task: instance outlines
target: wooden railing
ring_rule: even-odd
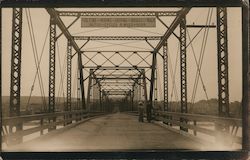
[[[199,137],[205,137],[201,135],[198,134],[200,133],[204,135],[207,135],[215,138],[215,140],[221,140],[226,141],[230,144],[235,143],[242,144],[242,134],[240,130],[240,127],[242,130],[242,120],[237,118],[222,117],[207,115],[193,114],[185,113],[173,112],[159,111],[155,110],[153,115],[153,119],[159,122],[163,122],[164,126],[166,126],[170,127],[175,130],[181,130],[180,128],[184,129],[185,130],[189,132],[181,132],[183,133],[187,133],[188,135],[192,135],[198,138]],[[129,114],[139,116],[138,111],[129,111],[131,112],[126,112]],[[144,118],[146,118],[146,113],[144,110]],[[224,130],[220,128],[228,128],[228,130]]]
[[[84,119],[91,117],[102,115],[105,113],[101,112],[89,112],[78,110],[73,111],[58,112],[52,113],[38,114],[30,115],[26,115],[15,117],[6,117],[2,119],[2,143],[10,144],[12,143],[8,143],[11,139],[15,138],[16,139],[21,139],[21,141],[24,136],[30,135],[34,133],[40,132],[40,135],[43,135],[45,130],[48,129],[48,131],[53,130],[59,128],[59,126],[62,127],[66,126],[72,123],[75,123]],[[18,130],[16,131],[10,130],[10,126],[18,126],[16,125],[20,125],[22,126],[22,130]]]
[[[236,143],[241,144],[242,142],[242,135],[237,135],[237,131],[238,132],[240,127],[242,127],[242,120],[240,119],[235,118],[221,117],[206,115],[193,114],[183,113],[173,112],[159,111],[155,111],[154,115],[154,119],[160,121],[164,122],[167,125],[171,127],[177,126],[183,128],[188,129],[188,133],[193,134],[191,135],[197,136],[198,131],[199,132],[203,134],[215,137],[221,137],[225,140],[230,140],[231,142],[229,143]],[[208,127],[203,127],[204,123],[208,122],[212,126]],[[222,130],[223,126],[224,128],[228,128],[228,130]],[[185,120],[183,121],[180,120]],[[192,130],[191,132],[189,131]]]

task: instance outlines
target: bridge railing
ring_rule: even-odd
[[[239,130],[239,128],[242,128],[242,120],[240,119],[235,118],[221,117],[206,115],[193,114],[183,113],[173,112],[159,111],[155,111],[155,116],[154,118],[161,121],[169,126],[174,128],[174,126],[176,130],[176,127],[185,128],[189,130],[192,130],[192,132],[187,132],[192,134],[197,137],[199,132],[200,133],[210,136],[215,137],[217,141],[219,136],[221,138],[225,141],[228,140],[228,143],[235,143],[242,144],[242,135],[237,134]],[[224,130],[218,129],[222,126],[229,129]]]
[[[68,125],[72,123],[75,123],[83,119],[100,115],[105,114],[102,112],[90,112],[79,110],[75,110],[73,111],[69,111],[50,113],[38,114],[30,115],[26,115],[14,117],[6,117],[2,119],[2,143],[5,143],[6,145],[13,144],[13,139],[19,139],[18,143],[22,142],[22,141],[24,137],[38,132],[39,136],[45,134],[46,129],[48,129],[48,132],[55,129],[61,128]],[[13,129],[9,129],[13,126],[17,126],[20,125],[22,129],[20,130]]]

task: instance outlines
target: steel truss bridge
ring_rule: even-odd
[[[90,11],[92,12],[58,10],[53,8],[44,8],[50,18],[49,31],[49,45],[48,96],[47,106],[42,114],[22,115],[20,107],[22,54],[22,47],[26,42],[22,40],[23,18],[24,8],[13,8],[12,27],[10,93],[9,116],[3,118],[2,129],[2,142],[10,146],[22,146],[23,138],[34,133],[39,133],[41,137],[51,133],[56,133],[62,129],[82,122],[86,125],[92,121],[98,122],[98,118],[104,120],[103,117],[110,117],[115,121],[111,114],[116,106],[120,107],[121,117],[135,123],[134,118],[137,114],[138,108],[138,101],[143,101],[145,105],[144,117],[147,125],[154,123],[162,125],[169,130],[175,130],[182,136],[188,135],[201,141],[198,135],[202,134],[215,137],[217,141],[222,141],[223,144],[228,142],[242,144],[242,135],[239,136],[239,130],[242,126],[242,119],[230,118],[229,105],[228,50],[227,15],[227,7],[216,7],[216,25],[212,24],[188,24],[186,18],[192,8],[183,7],[175,11],[104,11]],[[218,64],[217,68],[218,80],[218,116],[212,116],[193,113],[188,113],[187,88],[187,48],[192,42],[187,42],[187,28],[194,28],[198,30],[202,30],[210,28],[217,31],[217,58]],[[149,16],[156,17],[157,21],[165,27],[165,33],[159,36],[98,36],[78,36],[70,34],[70,29],[82,16],[107,17],[127,17]],[[179,43],[180,56],[179,54],[180,80],[180,92],[179,113],[171,110],[169,98],[170,95],[169,80],[170,73],[168,51],[168,40],[172,35]],[[67,44],[66,74],[66,101],[63,111],[56,111],[56,67],[56,43],[63,35],[67,40]],[[129,41],[133,40],[146,42],[151,49],[147,50],[92,50],[87,50],[83,48],[92,41]],[[163,60],[163,109],[157,109],[155,104],[157,91],[156,84],[157,61]],[[73,59],[77,59],[78,77],[78,108],[74,107],[72,96],[72,65]],[[64,22],[64,17],[70,17],[75,19],[67,26]],[[203,128],[198,124],[205,123],[213,124],[211,128]],[[172,21],[170,25],[166,24],[163,17],[171,17]],[[130,57],[135,57],[139,60],[136,64],[131,62]],[[96,56],[101,56],[104,60],[100,63],[96,61]],[[34,122],[34,126],[27,129],[25,124]],[[111,57],[120,57],[122,60],[118,63]],[[107,57],[106,53],[112,54]],[[162,59],[157,59],[158,55]]]

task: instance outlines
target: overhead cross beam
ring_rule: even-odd
[[[177,16],[179,12],[180,11],[157,11],[159,12],[153,11],[119,11],[104,11],[106,12],[98,11],[57,11],[57,14],[60,16]]]
[[[147,68],[151,68],[150,67],[146,66],[139,66],[141,67],[135,66],[95,66],[97,67],[91,66],[83,66],[83,68],[93,69],[100,70],[111,70],[109,69],[118,70],[135,70]]]
[[[116,50],[85,50],[81,52],[86,53],[95,53],[102,52],[100,53],[111,52],[117,52],[122,53],[120,52],[125,53],[131,53],[131,52],[135,54],[140,53],[150,53],[153,51],[151,50],[135,50],[137,51],[133,50],[134,51],[130,50],[122,50],[124,51],[120,50],[118,51]]]
[[[96,74],[96,76],[102,77],[106,76],[119,77],[125,77],[123,76],[134,77],[139,75],[137,74]]]
[[[82,109],[84,109],[86,108],[85,104],[85,100],[84,85],[83,76],[82,65],[81,50],[78,46],[74,40],[74,39],[69,32],[67,28],[64,24],[60,17],[59,16],[57,11],[53,8],[46,8],[47,11],[51,17],[53,17],[55,23],[60,29],[63,33],[64,35],[68,40],[77,53],[78,55],[78,67],[80,75],[80,82],[82,101]]]
[[[147,40],[160,40],[163,38],[160,36],[74,36],[74,38],[73,36],[74,40],[142,40],[140,41]]]

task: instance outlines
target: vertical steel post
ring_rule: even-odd
[[[249,36],[250,25],[249,20],[249,8],[247,2],[246,0],[244,5],[242,5],[242,34],[242,59],[243,64],[242,62],[243,73],[242,71],[243,76],[242,89],[243,87],[242,104],[242,124],[244,124],[242,128],[242,135],[243,139],[242,144],[242,149],[246,151],[250,150],[249,145],[250,140],[249,142],[250,135],[249,137],[250,130],[248,117],[250,112],[249,102],[250,90],[250,80],[249,76],[250,66],[249,61],[250,63],[249,56],[250,51]]]
[[[3,114],[2,110],[3,112],[2,103],[2,8],[0,8],[0,107],[1,105],[0,110],[0,117],[1,115],[0,122],[1,122],[0,125],[2,128],[2,120]],[[2,140],[2,132],[0,132],[0,142],[4,142]],[[0,146],[0,151],[2,151],[2,143]]]
[[[103,112],[104,111],[103,108],[102,101],[102,97],[101,86],[99,86],[99,99],[100,111]]]
[[[131,111],[135,110],[134,109],[134,86],[133,86],[131,94]]]
[[[142,100],[141,93],[141,79],[139,79],[137,80],[138,86],[138,100],[141,101]]]
[[[163,46],[163,73],[164,77],[163,75],[164,91],[164,111],[168,111],[168,59],[167,46],[168,44],[166,40],[165,43]]]
[[[55,17],[50,16],[50,39],[49,56],[49,112],[51,113],[55,112],[55,79],[56,65],[55,61],[56,57],[56,48],[55,50],[56,44],[56,24],[54,18]],[[50,127],[49,130],[52,130],[56,128],[56,126],[54,127]],[[56,121],[55,117],[54,119],[53,117],[52,123]],[[49,120],[50,122],[52,121],[50,120]]]
[[[69,40],[68,39],[67,48],[67,98],[66,111],[70,111],[72,110],[71,103],[71,92],[72,76],[72,46]],[[66,117],[66,119],[69,118],[69,119],[72,118],[72,115],[70,115]],[[68,122],[71,123],[71,122],[72,121]]]
[[[129,100],[130,104],[129,102],[130,110],[131,111],[133,111],[133,94],[132,96],[133,92],[131,89],[129,92]]]
[[[92,84],[92,81],[93,69],[90,69],[88,83],[88,88],[87,97],[87,101],[86,106],[88,111],[90,111],[91,110],[90,105],[90,100],[91,90],[92,86],[91,88]]]
[[[79,76],[80,81],[80,85],[81,93],[82,102],[81,106],[82,105],[81,107],[83,107],[80,109],[84,110],[86,109],[85,98],[84,84],[83,75],[83,71],[82,67],[83,69],[82,60],[81,53],[78,53],[78,64],[79,74],[80,78]]]
[[[219,116],[226,117],[230,116],[229,115],[229,100],[228,71],[228,48],[227,27],[227,9],[224,7],[217,7],[217,52],[218,72],[218,108]],[[217,125],[216,126],[216,130],[220,132],[219,133],[216,138],[217,138],[217,140],[224,144],[228,144],[229,140],[229,137],[223,134],[225,132],[229,132],[230,128],[229,127],[231,126],[224,124],[219,124]]]
[[[145,69],[142,69],[142,73],[143,81],[142,79],[143,83],[144,97],[144,108],[146,105],[146,108],[148,104],[146,103],[148,102],[147,89],[146,80]],[[145,108],[144,111],[145,113]]]
[[[181,113],[187,113],[187,77],[186,56],[186,17],[183,17],[180,22],[180,71],[181,93]],[[183,123],[187,123],[188,122],[184,119],[182,118],[179,120]],[[180,129],[184,131],[188,131],[188,129],[183,127],[180,127]]]
[[[104,90],[100,91],[102,92],[102,101],[103,111],[105,112],[109,111],[108,110],[106,102],[106,98],[105,91]]]
[[[147,111],[147,121],[150,122],[152,118],[153,101],[153,96],[154,88],[155,78],[156,62],[156,58],[157,52],[153,51],[155,52],[152,52],[152,60],[151,73],[150,86],[149,101],[147,104],[146,113]]]
[[[12,42],[11,55],[11,70],[10,91],[10,101],[9,116],[11,117],[16,116],[20,116],[20,103],[21,83],[21,65],[22,35],[22,8],[13,8],[12,27]],[[17,131],[22,130],[22,124],[18,123],[16,124],[10,125],[9,131],[12,133]],[[10,139],[9,140],[8,144],[14,144],[21,143],[22,141],[22,137],[14,137]]]
[[[218,90],[219,110],[219,116],[229,117],[229,98],[228,79],[228,48],[227,29],[227,9],[224,7],[217,7],[217,49],[218,55],[217,53],[218,63]]]
[[[143,82],[144,96],[144,100],[146,103],[148,98],[147,95],[147,89],[146,80],[145,69],[142,70]]]
[[[158,93],[157,88],[157,84],[158,86],[157,81],[157,69],[155,72],[155,79],[154,92],[154,107],[156,104],[156,102],[158,98],[158,94],[157,91]],[[156,63],[156,65],[157,65],[157,64]]]

